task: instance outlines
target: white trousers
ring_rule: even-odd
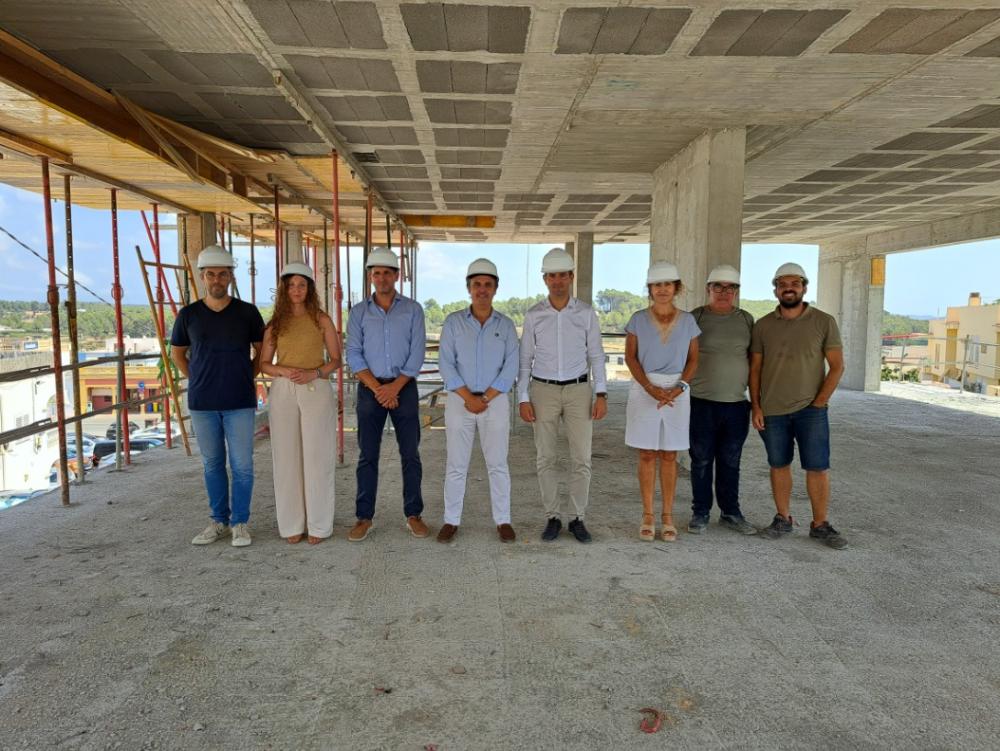
[[[508,464],[508,452],[510,425],[509,400],[507,393],[493,398],[485,411],[475,415],[466,409],[462,397],[454,393],[449,393],[445,409],[447,459],[444,486],[445,523],[458,526],[461,521],[468,471],[475,435],[478,428],[482,450],[488,473],[493,518],[496,525],[510,523],[510,493],[511,485]]]
[[[279,533],[283,538],[305,533],[315,537],[326,538],[332,535],[335,498],[335,462],[336,400],[330,381],[320,379],[304,385],[280,377],[274,379],[269,394],[269,413],[276,509]]]

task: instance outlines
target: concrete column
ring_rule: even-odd
[[[740,268],[742,229],[742,211],[745,156],[745,128],[710,131],[689,143],[681,152],[654,170],[650,254],[650,261],[670,261],[677,265],[686,290],[680,301],[682,307],[687,308],[702,303],[702,291],[709,269],[723,262]]]
[[[827,243],[820,245],[818,280],[809,286],[814,286],[818,308],[837,318],[844,344],[845,372],[840,385],[846,388],[875,392],[879,390],[881,365],[881,330],[884,301],[885,267],[885,255],[867,252],[865,238],[841,244]]]
[[[180,226],[177,233],[178,255],[178,262],[183,263],[183,256],[187,252],[194,275],[199,298],[204,296],[205,290],[197,269],[197,260],[200,253],[205,247],[218,244],[216,217],[214,213],[185,214],[183,221],[179,216],[179,221],[186,222],[186,232]]]
[[[566,252],[570,254],[576,260],[576,251],[575,242],[571,241],[567,241],[564,245]]]
[[[574,297],[589,304],[593,304],[593,232],[577,233],[575,244],[575,257],[576,266],[574,276]]]
[[[302,262],[306,262],[302,240],[302,234],[300,230],[289,229],[284,231],[283,246],[284,263]]]

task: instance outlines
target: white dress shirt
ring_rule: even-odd
[[[520,364],[518,382],[519,403],[529,402],[529,388],[531,376],[556,381],[567,381],[591,373],[596,394],[607,391],[606,380],[605,356],[602,344],[600,327],[597,316],[591,306],[572,297],[562,310],[556,311],[547,298],[528,309],[525,315],[520,346]]]

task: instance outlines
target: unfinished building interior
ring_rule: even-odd
[[[994,0],[609,2],[594,0],[411,2],[392,0],[5,0],[0,6],[0,182],[44,195],[49,298],[58,353],[58,316],[76,315],[56,283],[51,197],[89,208],[164,210],[180,215],[178,249],[162,250],[151,225],[157,263],[187,267],[207,245],[235,237],[277,250],[277,264],[303,260],[323,274],[326,305],[341,311],[343,254],[387,246],[400,254],[405,284],[418,296],[420,242],[566,243],[576,256],[576,296],[592,298],[594,245],[649,242],[651,260],[673,260],[685,279],[700,280],[718,263],[739,266],[744,242],[818,243],[817,304],[840,322],[847,366],[835,419],[835,505],[859,543],[837,559],[797,541],[778,549],[714,534],[697,543],[636,549],[628,533],[637,507],[632,457],[622,443],[624,393],[616,392],[595,449],[600,496],[593,549],[541,549],[532,535],[539,516],[526,427],[515,427],[510,457],[526,535],[510,550],[474,537],[449,550],[405,540],[394,515],[397,486],[387,479],[373,541],[289,554],[274,535],[266,451],[259,458],[255,545],[245,551],[192,551],[185,532],[203,514],[199,463],[177,451],[155,466],[142,461],[99,486],[64,483],[61,493],[0,514],[3,632],[0,651],[0,748],[644,748],[663,740],[689,748],[992,748],[1000,732],[1000,578],[995,525],[999,423],[878,397],[886,254],[1000,236],[1000,10]],[[744,458],[748,507],[763,523],[769,504],[762,450],[752,435]],[[338,459],[338,531],[350,521],[354,446],[348,436]],[[636,730],[639,709],[654,704],[670,719],[652,739]],[[79,420],[61,405],[57,423],[64,448]],[[429,462],[443,462],[443,434],[425,430]],[[31,424],[0,435],[5,440],[53,427]],[[113,243],[89,264],[120,263]],[[59,380],[73,375],[56,356],[51,369]],[[424,495],[440,498],[440,478],[429,479]],[[264,282],[243,297],[265,300]]]

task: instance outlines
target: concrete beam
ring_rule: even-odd
[[[844,345],[845,371],[841,384],[845,388],[875,392],[879,391],[881,364],[881,327],[884,303],[885,255],[871,255],[849,242],[845,245],[828,244],[820,246],[818,277],[816,284],[818,308],[832,315],[837,319]]]
[[[743,191],[746,135],[743,128],[710,131],[692,141],[679,153],[656,169],[653,175],[653,186],[650,261],[671,261],[677,265],[683,282],[688,291],[695,290],[697,298],[686,294],[680,305],[687,307],[701,302],[700,291],[710,269],[725,262],[739,268],[741,255]]]
[[[574,278],[574,297],[589,304],[593,304],[593,254],[594,236],[592,232],[586,232],[576,234],[574,259],[576,263]]]
[[[832,244],[831,251],[849,254],[864,252],[871,255],[910,251],[957,244],[1000,237],[1000,208],[925,223],[904,228],[879,232],[848,238]]]

